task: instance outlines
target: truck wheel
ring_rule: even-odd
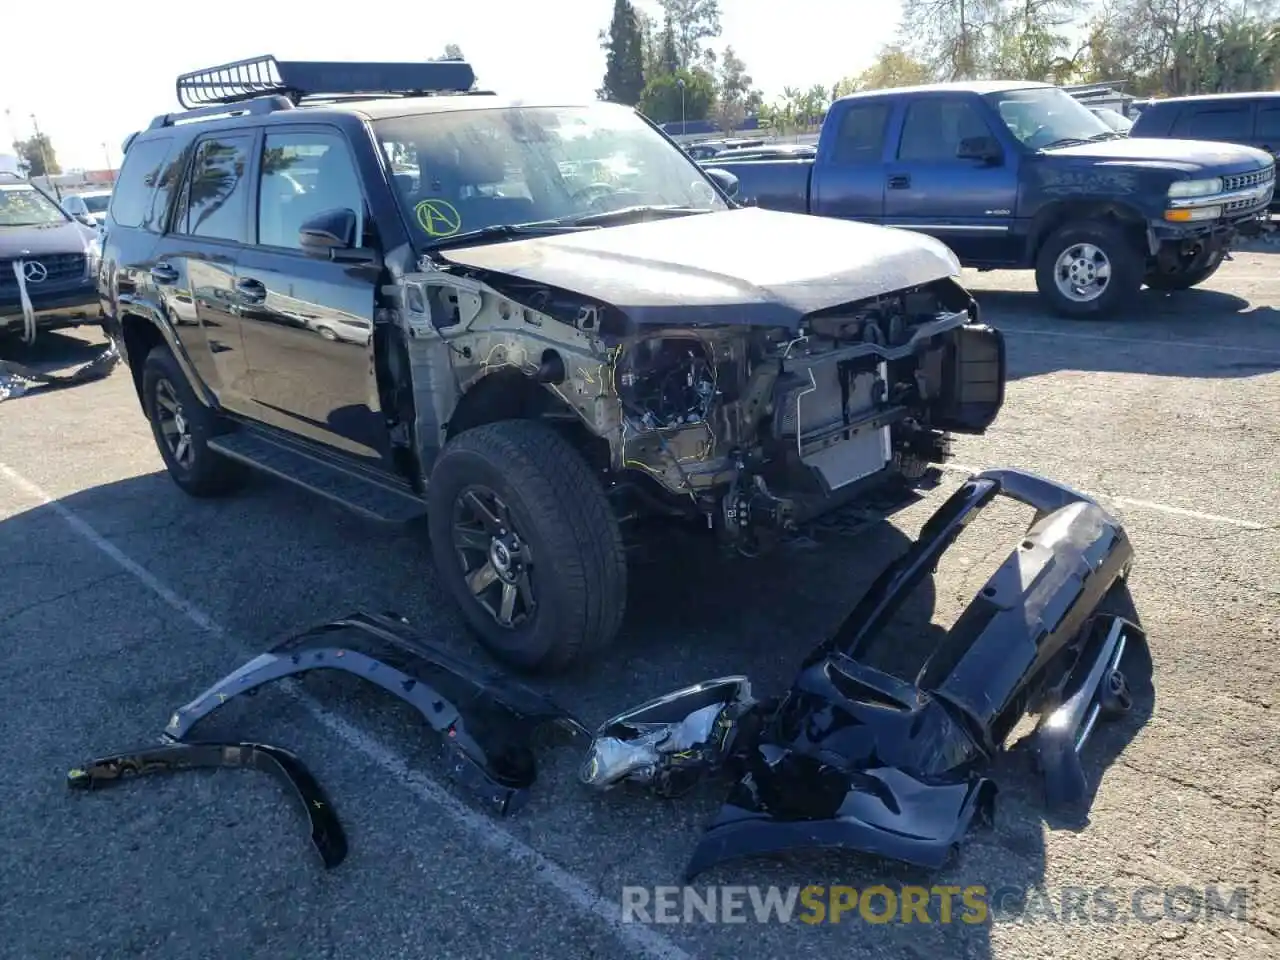
[[[1171,272],[1153,271],[1146,276],[1145,283],[1151,290],[1166,291],[1174,291],[1187,290],[1200,284],[1216,273],[1224,261],[1226,255],[1219,253],[1211,257],[1208,262],[1196,269],[1182,269]]]
[[[626,598],[627,569],[620,528],[598,480],[572,445],[547,425],[535,421],[505,420],[463,431],[446,445],[433,468],[427,491],[430,540],[437,570],[483,644],[496,657],[518,669],[558,673],[612,640],[621,624]]]
[[[1143,258],[1130,239],[1117,227],[1101,222],[1078,222],[1067,224],[1053,231],[1040,248],[1036,264],[1036,281],[1039,292],[1059,315],[1080,319],[1106,316],[1139,291],[1143,277]]]
[[[208,449],[207,440],[216,433],[217,416],[196,398],[183,371],[167,346],[159,345],[152,349],[144,361],[142,391],[144,412],[150,422],[154,437],[169,474],[179,487],[192,496],[201,497],[221,496],[239,487],[247,476],[247,468]]]

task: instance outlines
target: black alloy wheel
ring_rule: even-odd
[[[460,491],[454,501],[452,524],[452,541],[468,588],[477,603],[504,629],[516,629],[529,620],[537,610],[533,576],[533,557],[529,542],[521,537],[508,506],[496,492],[485,486],[473,483]]]

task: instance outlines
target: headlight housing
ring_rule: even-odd
[[[1222,178],[1214,178],[1176,181],[1169,187],[1168,194],[1169,198],[1194,198],[1211,196],[1222,192],[1223,188]]]
[[[98,276],[102,252],[100,243],[96,238],[88,241],[85,246],[86,268],[86,276],[92,279],[96,280]]]

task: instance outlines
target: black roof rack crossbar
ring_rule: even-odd
[[[474,70],[464,61],[431,61],[398,63],[278,61],[271,54],[220,65],[181,75],[176,82],[177,101],[185,108],[192,109],[218,104],[232,104],[272,94],[284,95],[295,105],[304,99],[353,96],[382,97],[467,92],[475,82]]]
[[[250,99],[226,104],[216,103],[178,113],[161,115],[154,118],[148,129],[153,130],[187,121],[218,116],[258,115],[294,108],[294,103],[282,95],[264,95]]]

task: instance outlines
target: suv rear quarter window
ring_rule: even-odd
[[[1243,142],[1252,139],[1252,106],[1248,102],[1227,104],[1198,104],[1186,106],[1181,110],[1172,130],[1172,136],[1192,139],[1237,142]]]
[[[157,205],[157,188],[174,142],[169,136],[134,143],[126,154],[111,200],[109,215],[114,224],[128,228],[141,228],[151,232],[160,232],[158,220],[163,214],[163,204]],[[161,200],[167,202],[167,193]]]
[[[1261,103],[1258,106],[1255,123],[1255,139],[1265,148],[1275,152],[1280,151],[1280,99]]]

